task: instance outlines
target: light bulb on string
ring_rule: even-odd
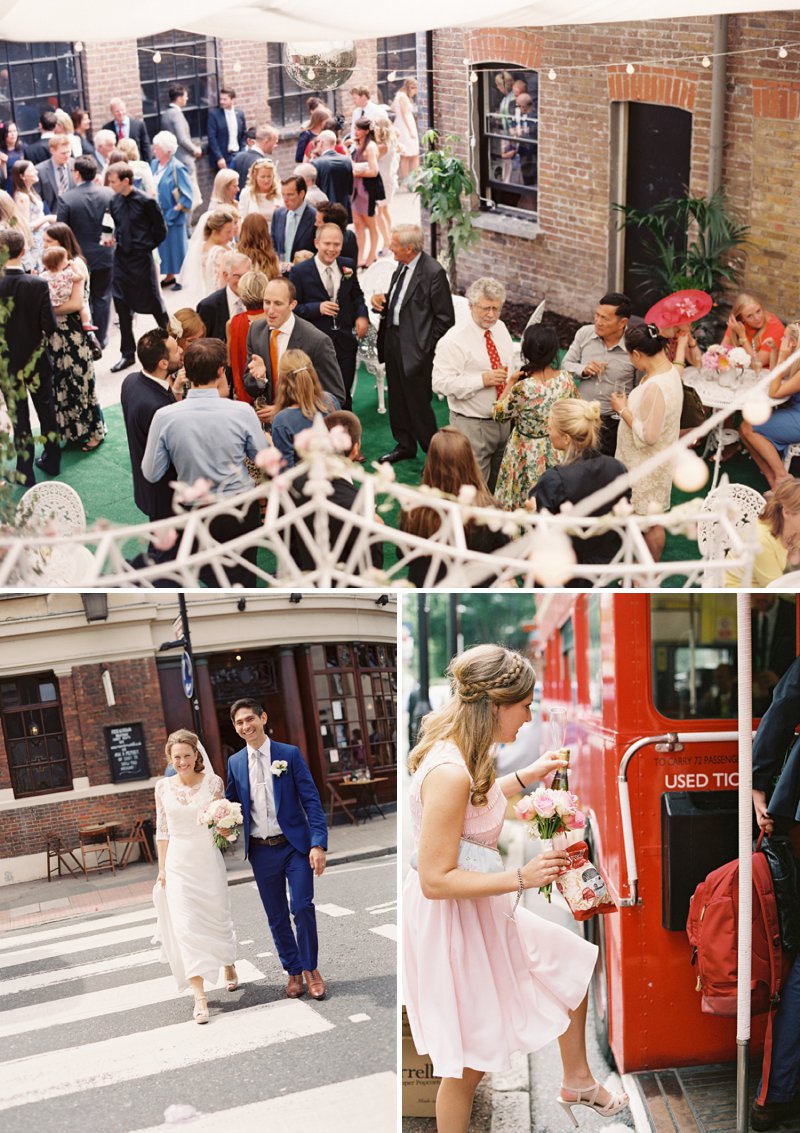
[[[765,424],[770,419],[773,409],[772,403],[763,391],[759,391],[747,398],[742,407],[742,415],[749,424],[756,426]]]
[[[468,58],[464,57],[462,60],[463,65],[466,67],[470,66],[470,61]]]
[[[83,52],[83,46],[84,48],[83,42],[79,40],[74,43],[74,53],[79,54]]]
[[[387,82],[394,82],[397,77],[397,71],[391,71],[387,76]]]
[[[316,77],[316,71],[312,68],[307,69],[307,76],[309,80],[314,80]]]
[[[673,482],[678,489],[685,492],[695,492],[700,490],[706,483],[709,474],[708,465],[696,454],[685,449],[677,455],[673,467]]]
[[[237,59],[234,63],[232,68],[235,73],[240,73],[242,69],[242,63]]]
[[[162,56],[160,51],[155,51],[152,57],[154,64],[159,65],[162,61]]]
[[[479,79],[477,72],[471,70],[469,78],[471,83],[477,83]]]
[[[631,75],[635,73],[635,67],[632,63],[628,63],[626,67],[626,74]]]
[[[788,54],[787,48],[783,45],[778,49],[778,54],[779,58],[783,59],[787,58]]]
[[[557,73],[556,73],[555,69],[551,68],[548,73],[548,79],[551,81],[555,81],[557,77]]]
[[[711,65],[711,60],[706,54],[701,61],[704,68],[709,68]]]

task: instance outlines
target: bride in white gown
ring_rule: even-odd
[[[217,982],[220,967],[224,967],[228,990],[233,991],[239,985],[235,969],[236,941],[231,915],[226,868],[220,851],[214,843],[212,829],[198,823],[198,815],[211,801],[224,796],[223,781],[214,773],[197,735],[182,728],[169,736],[164,751],[177,774],[159,780],[155,789],[157,819],[158,877],[153,894],[157,915],[157,941],[162,944],[161,961],[168,962],[181,992],[191,986],[195,997],[193,1016],[197,1023],[207,1023],[209,1018],[204,981]]]

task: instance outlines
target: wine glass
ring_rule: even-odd
[[[555,707],[551,709],[549,717],[549,723],[552,746],[552,750],[557,751],[563,749],[565,746],[567,727],[567,710],[563,707]]]

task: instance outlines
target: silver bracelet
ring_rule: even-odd
[[[511,913],[506,915],[511,919],[514,919],[516,910],[523,895],[524,887],[521,867],[516,869],[518,881],[517,895]]]

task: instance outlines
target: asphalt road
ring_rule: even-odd
[[[210,1118],[189,1121],[185,1128],[194,1131],[232,1123],[238,1133],[301,1133],[324,1111],[326,1133],[391,1133],[396,1124],[396,857],[387,857],[332,868],[316,883],[321,969],[330,990],[326,1001],[288,1001],[284,994],[286,978],[276,958],[264,913],[253,882],[231,887],[232,911],[239,941],[240,989],[230,994],[223,987],[209,992],[210,1024],[200,1027],[191,1020],[192,995],[179,995],[151,940],[154,916],[151,904],[106,917],[90,916],[0,938],[0,1126],[17,1131],[131,1133],[165,1128],[165,1110],[172,1105],[189,1105]]]

